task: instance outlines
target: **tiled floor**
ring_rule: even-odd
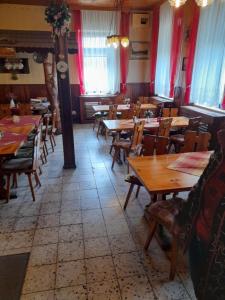
[[[143,253],[143,244],[145,240],[148,228],[143,217],[143,208],[149,200],[148,194],[142,189],[138,201],[133,199],[124,214],[122,207],[128,187],[124,180],[127,168],[116,164],[113,172],[110,168],[112,159],[108,153],[109,147],[104,138],[97,139],[95,134],[89,125],[77,125],[74,130],[75,138],[77,170],[64,170],[61,137],[57,137],[57,147],[54,153],[49,154],[47,165],[43,167],[43,173],[41,177],[42,187],[36,191],[37,201],[33,204],[27,182],[27,178],[20,175],[18,198],[8,204],[0,203],[0,255],[28,252],[31,253],[23,290],[22,300],[74,300],[78,299],[101,300],[115,300],[120,299],[137,300],[163,299],[179,300],[194,299],[192,285],[187,270],[186,259],[181,256],[179,260],[178,274],[173,282],[168,282],[169,262],[155,241],[151,245],[148,253]]]

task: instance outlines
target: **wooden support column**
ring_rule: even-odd
[[[72,168],[76,168],[74,142],[73,133],[72,110],[70,85],[68,63],[68,53],[67,38],[66,34],[55,37],[55,44],[56,62],[57,70],[58,92],[60,106],[60,110],[62,131],[63,144],[64,160],[64,168],[67,169]]]

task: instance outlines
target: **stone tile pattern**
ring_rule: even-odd
[[[186,258],[181,257],[176,278],[173,282],[168,282],[169,262],[154,239],[147,254],[143,252],[143,245],[148,231],[148,227],[143,217],[143,209],[149,201],[149,194],[142,188],[138,200],[133,196],[125,212],[121,209],[129,186],[123,181],[127,171],[127,165],[116,165],[113,172],[110,167],[112,159],[108,152],[111,139],[97,138],[90,125],[76,125],[74,129],[75,138],[77,170],[63,170],[62,140],[60,136],[56,137],[57,141],[57,146],[54,153],[50,153],[47,164],[42,167],[43,173],[41,177],[42,187],[36,190],[36,203],[32,202],[26,176],[19,176],[18,198],[6,204],[0,201],[0,255],[31,252],[21,299],[26,300],[34,299],[47,300],[93,299],[97,300],[138,299],[169,299],[173,300],[195,299],[186,261]]]

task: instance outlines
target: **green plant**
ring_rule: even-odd
[[[63,35],[68,33],[71,19],[71,14],[69,8],[69,7],[65,2],[61,3],[57,3],[56,1],[52,1],[50,5],[46,8],[45,13],[45,20],[52,26],[53,30],[53,36],[56,35]]]

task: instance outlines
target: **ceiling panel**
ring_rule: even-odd
[[[86,8],[94,8],[98,9],[103,8],[107,8],[112,9],[114,6],[115,1],[109,0],[67,0],[67,3],[70,4],[72,8],[74,7],[79,8],[77,7]],[[154,5],[158,3],[163,2],[162,0],[123,0],[123,7],[127,9],[147,9]],[[50,0],[2,0],[1,3],[16,4],[20,4],[39,5],[48,5],[50,2]]]

